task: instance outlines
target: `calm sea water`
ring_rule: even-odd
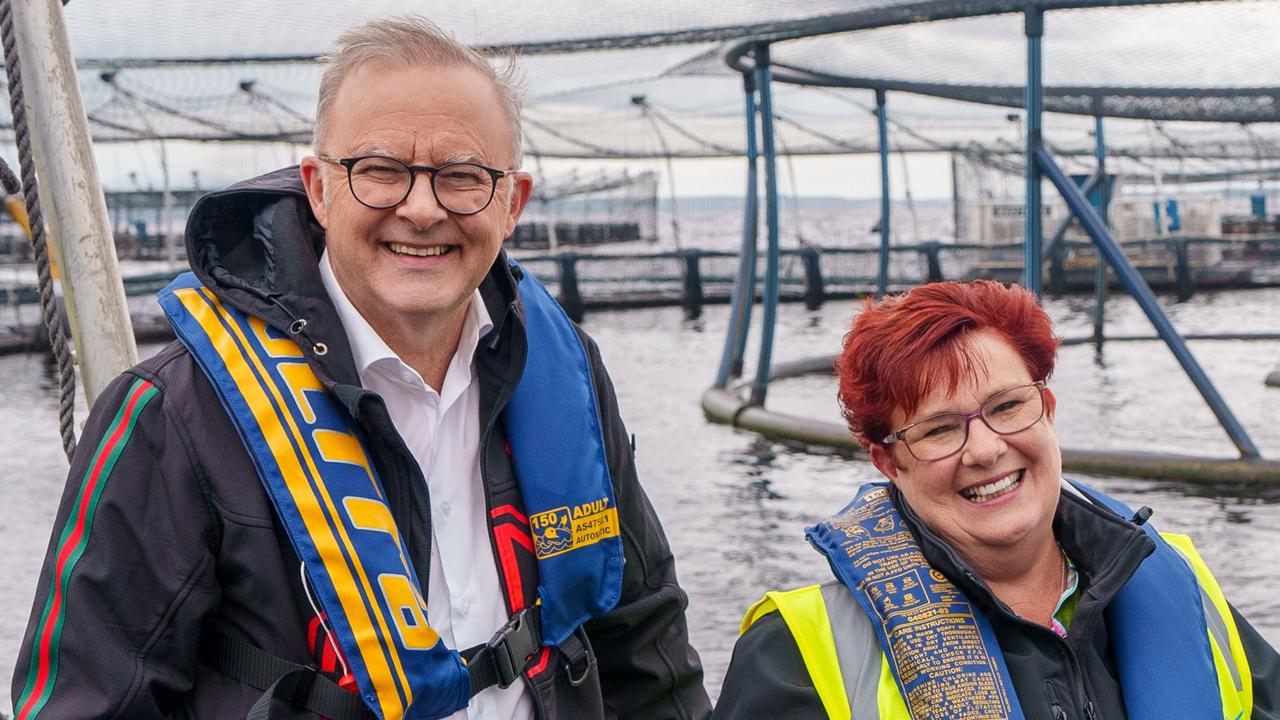
[[[718,693],[743,611],[765,591],[822,581],[829,575],[824,562],[803,540],[803,527],[842,507],[859,483],[878,478],[869,462],[827,454],[809,454],[703,420],[698,398],[713,379],[721,351],[728,311],[723,305],[690,322],[676,308],[590,314],[584,325],[597,338],[616,385],[623,415],[636,438],[640,476],[665,525],[690,602],[688,614],[693,642],[702,655],[712,696]],[[1060,400],[1058,430],[1065,446],[1120,448],[1231,456],[1233,448],[1166,348],[1158,342],[1110,344],[1097,353],[1092,346],[1064,347],[1052,385]],[[0,707],[8,707],[8,682],[66,471],[58,440],[54,372],[43,356],[0,357],[0,494],[0,534],[7,550],[0,559],[0,667]],[[1280,488],[1246,492],[1122,478],[1087,478],[1127,502],[1152,506],[1160,528],[1191,533],[1230,598],[1272,643],[1280,646]],[[1267,457],[1280,458],[1280,389],[1263,387],[1265,374],[1280,364],[1280,342],[1194,342],[1191,347]],[[1280,330],[1280,290],[1201,294],[1169,311],[1182,331]],[[792,304],[781,309],[774,355],[777,362],[835,352],[853,310],[852,303],[830,303],[814,312]],[[789,411],[836,419],[832,380],[811,376],[771,387],[768,405]],[[1087,333],[1089,300],[1047,300],[1046,306],[1065,336]],[[1109,306],[1109,328],[1116,333],[1147,333],[1151,327],[1131,300],[1115,298]]]

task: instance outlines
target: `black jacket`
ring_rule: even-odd
[[[1020,619],[998,600],[965,562],[948,545],[920,522],[895,487],[891,491],[898,508],[919,542],[928,563],[945,574],[990,619],[1026,720],[1123,720],[1126,716],[1104,611],[1110,601],[1154,548],[1154,543],[1138,527],[1070,493],[1063,493],[1053,523],[1054,533],[1080,573],[1081,595],[1066,641],[1044,627]],[[826,714],[791,634],[779,613],[770,613],[753,624],[737,643],[714,715],[717,720],[760,718],[779,720],[824,718]],[[1253,678],[1255,720],[1280,720],[1280,655],[1233,609],[1233,615],[1245,647]]]
[[[213,627],[294,663],[330,666],[299,579],[299,561],[280,525],[249,457],[209,382],[184,347],[175,342],[117,379],[95,403],[71,468],[14,678],[15,705],[44,664],[47,694],[40,718],[100,718],[243,717],[262,691],[239,683],[202,664],[201,632]],[[220,299],[286,332],[299,318],[307,321],[298,338],[315,373],[360,425],[418,577],[429,578],[431,531],[430,499],[419,466],[395,430],[381,397],[361,387],[348,342],[316,268],[324,233],[311,216],[296,168],[288,168],[206,196],[194,208],[187,229],[188,253],[197,275]],[[637,480],[630,443],[596,345],[585,334],[620,518],[625,560],[622,596],[614,611],[587,621],[585,628],[599,663],[580,686],[571,686],[557,654],[530,681],[539,718],[706,718],[710,710],[698,657],[687,641],[686,596],[677,583],[673,558],[654,511]],[[505,257],[499,257],[480,289],[495,328],[478,344],[475,361],[480,387],[482,473],[489,508],[522,504],[498,416],[521,375],[526,350],[522,310]],[[518,568],[519,584],[502,583],[509,610],[533,604],[538,573],[534,557],[520,542],[493,545],[495,563]],[[108,474],[92,463],[98,448],[119,440],[117,412],[139,378],[156,386],[158,393],[140,412]],[[80,528],[78,557],[62,535],[67,527]],[[530,529],[513,513],[490,522],[513,523],[525,537]]]

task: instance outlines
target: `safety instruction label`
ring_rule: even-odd
[[[619,535],[619,525],[616,507],[610,507],[608,497],[598,500],[573,506],[565,506],[532,515],[529,521],[535,543],[536,556],[540,559],[556,556]]]
[[[973,607],[956,586],[941,573],[929,566],[909,529],[904,526],[887,490],[869,492],[862,502],[829,523],[844,536],[839,546],[861,580],[859,587],[878,616],[883,647],[894,670],[907,705],[915,718],[942,717],[957,719],[1001,719],[1010,717],[1010,701],[997,660],[1000,651],[993,636],[985,637]]]

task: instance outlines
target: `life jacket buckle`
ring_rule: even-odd
[[[511,617],[503,627],[499,629],[487,643],[486,647],[493,658],[498,677],[498,685],[503,689],[507,688],[519,678],[530,657],[538,650],[541,644],[540,622],[534,608],[528,608]]]

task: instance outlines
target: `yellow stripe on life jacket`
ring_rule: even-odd
[[[341,521],[332,521],[339,514],[323,483],[318,483],[319,493],[313,491],[308,478],[320,477],[320,473],[297,424],[290,413],[277,413],[276,407],[286,408],[290,406],[274,384],[259,382],[258,377],[267,377],[269,373],[255,354],[240,352],[238,344],[249,345],[241,329],[213,295],[206,290],[182,289],[174,293],[207,334],[235,380],[269,444],[305,524],[337,588],[348,590],[338,594],[357,641],[384,714],[391,718],[401,717],[412,700],[412,693],[396,648],[382,639],[392,635],[381,614],[368,612],[367,606],[378,607],[372,584]]]

